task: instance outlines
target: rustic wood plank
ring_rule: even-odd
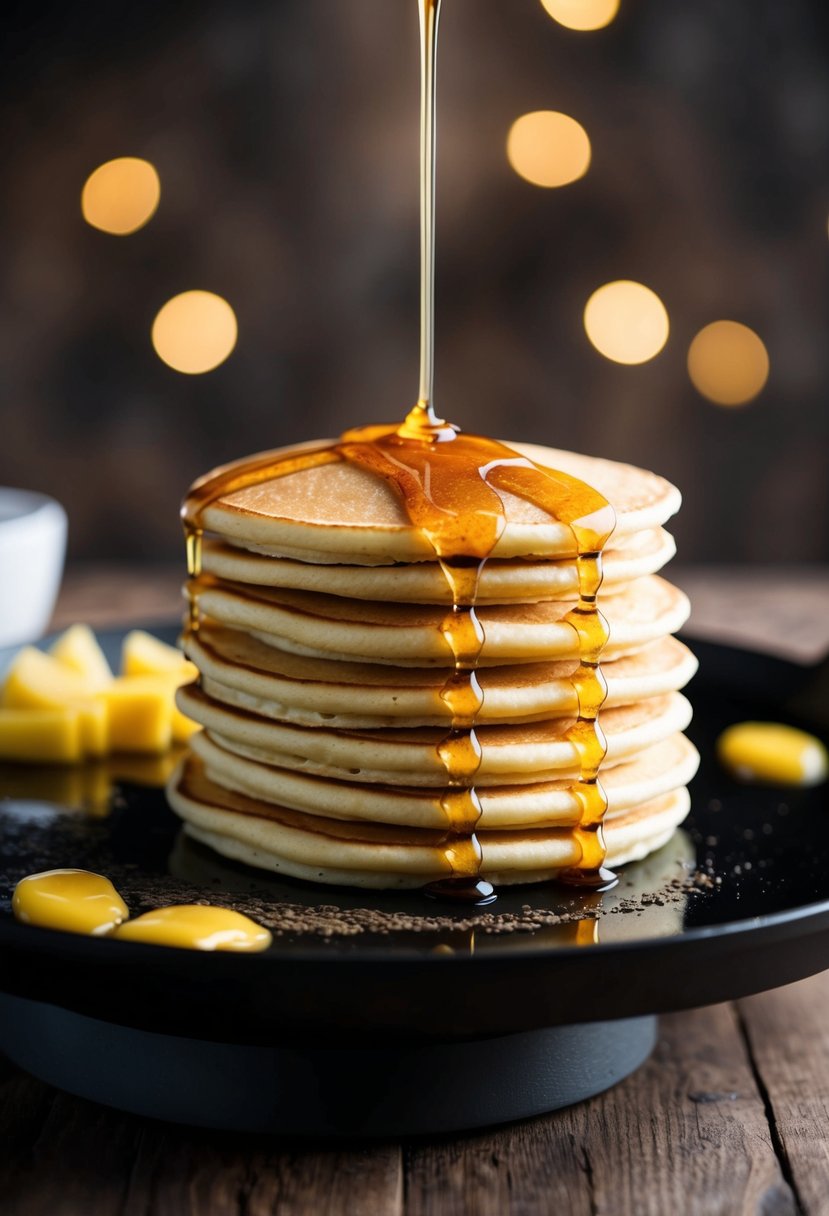
[[[497,1131],[452,1141],[409,1146],[405,1151],[406,1216],[502,1216],[534,1216],[549,1212],[561,1216],[666,1216],[666,1212],[694,1216],[791,1216],[798,1210],[774,1150],[763,1106],[733,1007],[720,1006],[665,1018],[656,1053],[642,1069],[610,1092],[577,1107]]]
[[[589,1216],[596,1211],[592,1203],[589,1168],[581,1147],[559,1116],[547,1116],[488,1132],[404,1147],[405,1188],[405,1216],[537,1216],[548,1212],[563,1216]]]
[[[290,1156],[263,1153],[255,1163],[245,1216],[343,1216],[403,1216],[403,1174],[401,1149],[396,1145],[369,1147],[355,1145],[348,1150],[323,1152],[298,1150]]]
[[[398,1146],[355,1147],[350,1151],[285,1146],[265,1137],[202,1132],[145,1123],[141,1146],[129,1182],[122,1216],[345,1216],[398,1216],[402,1211],[402,1171]]]
[[[760,1086],[766,1097],[772,1130],[786,1171],[804,1212],[811,1216],[829,1212],[829,1018],[829,971],[811,979],[741,1001],[738,1007]]]
[[[139,1129],[135,1121],[114,1115],[104,1108],[68,1097],[18,1072],[0,1088],[0,1194],[4,1216],[116,1216],[121,1211],[126,1181],[136,1149]]]
[[[402,1169],[400,1148],[396,1145],[348,1146],[330,1150],[313,1146],[286,1146],[266,1137],[234,1135],[173,1126],[128,1116],[60,1093],[11,1068],[0,1077],[0,1208],[5,1216],[346,1216],[399,1216],[402,1212]]]

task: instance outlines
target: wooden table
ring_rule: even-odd
[[[485,1133],[404,1143],[354,1144],[329,1148],[180,1128],[124,1115],[64,1095],[10,1067],[0,1068],[0,1211],[7,1216],[289,1216],[492,1216],[554,1213],[558,1216],[727,1216],[829,1212],[829,979],[829,973],[739,1002],[663,1017],[657,1050],[645,1066],[610,1092],[568,1110]],[[68,580],[56,623],[75,618],[110,624],[115,603],[118,621],[163,620],[178,609],[175,572],[86,570]],[[705,591],[709,605],[718,579],[689,572],[680,581]],[[819,602],[826,603],[827,579],[822,575]]]

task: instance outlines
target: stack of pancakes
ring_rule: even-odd
[[[450,727],[441,693],[453,660],[441,626],[452,603],[449,588],[425,537],[410,524],[398,495],[386,482],[345,461],[295,472],[219,498],[204,509],[203,573],[197,587],[201,626],[185,638],[185,650],[201,673],[200,683],[179,691],[179,707],[204,727],[169,787],[170,800],[192,836],[232,859],[313,881],[376,887],[418,887],[448,875],[446,811],[440,806],[447,775],[437,749]],[[477,830],[483,853],[482,875],[499,884],[545,880],[580,862],[576,840],[578,755],[567,735],[576,715],[577,635],[564,618],[578,596],[572,532],[531,504],[504,491],[505,527],[481,576],[477,611],[485,634],[478,675],[484,701],[475,726],[483,755],[475,781],[483,811]],[[685,786],[696,770],[698,755],[682,734],[692,713],[680,690],[697,667],[691,652],[671,636],[688,617],[687,598],[656,573],[674,554],[673,540],[662,526],[680,504],[679,492],[661,477],[630,466],[517,443],[513,447],[539,464],[577,476],[603,494],[617,510],[617,527],[607,547],[600,604],[611,634],[601,663],[609,691],[600,719],[609,746],[600,776],[608,797],[606,832],[609,866],[644,856],[666,842],[689,809]]]

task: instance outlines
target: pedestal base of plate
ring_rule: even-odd
[[[310,1136],[396,1136],[450,1132],[508,1122],[571,1105],[607,1089],[635,1070],[653,1050],[658,1022],[655,1017],[558,1027],[471,1041],[364,1046],[246,1045],[169,1036],[104,1022],[51,1005],[0,994],[0,1048],[23,1069],[65,1091],[129,1112],[173,1122],[227,1130]]]

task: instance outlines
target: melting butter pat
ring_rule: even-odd
[[[267,949],[272,939],[270,932],[247,917],[235,911],[214,906],[184,905],[166,907],[144,914],[122,924],[115,931],[114,936],[120,940],[149,943],[164,946],[211,951],[257,952]]]
[[[717,754],[722,764],[738,779],[780,785],[809,786],[818,784],[825,779],[829,770],[829,758],[826,747],[815,737],[805,732],[783,724],[763,722],[743,722],[729,727],[720,736],[717,743]]]
[[[28,876],[20,881],[14,891],[12,905],[14,915],[21,922],[42,927],[83,934],[100,935],[108,934],[130,915],[127,906],[109,880],[103,876],[83,870],[59,869]]]

